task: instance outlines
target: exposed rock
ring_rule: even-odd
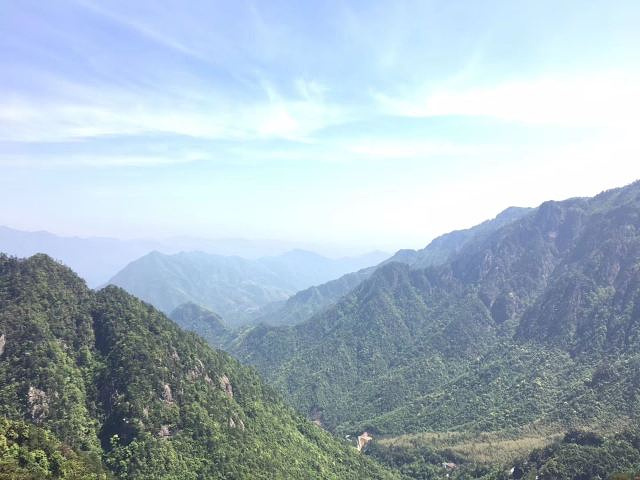
[[[322,428],[324,427],[322,410],[316,407],[315,406],[311,412],[310,417],[310,418],[315,425]]]
[[[364,433],[357,437],[357,449],[360,453],[373,438],[365,431]]]
[[[37,424],[46,418],[49,412],[48,398],[45,392],[30,385],[27,397],[28,404],[31,410],[30,411],[32,417]]]
[[[158,433],[158,436],[161,438],[166,439],[172,436],[171,435],[168,425],[162,425]]]
[[[196,366],[190,370],[189,370],[187,374],[187,378],[192,381],[197,379],[198,378],[203,375],[204,371],[204,366],[202,362],[198,359],[196,359]]]
[[[167,403],[173,403],[173,398],[171,389],[169,385],[168,384],[164,384],[163,389],[163,400]]]
[[[196,366],[192,369],[187,372],[187,378],[192,381],[196,380],[198,378],[203,377],[207,383],[211,384],[211,379],[205,371],[205,367],[200,359],[196,358]]]
[[[245,430],[245,426],[242,420],[238,418],[236,422],[232,417],[230,417],[228,423],[229,427],[232,428],[237,428],[243,431]]]
[[[221,376],[219,380],[221,388],[225,391],[227,397],[232,398],[233,398],[233,389],[229,379],[226,374]]]
[[[2,334],[0,337],[0,356],[3,355],[6,343],[6,339],[5,334]]]

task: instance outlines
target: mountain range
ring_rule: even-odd
[[[124,240],[106,237],[93,237],[61,236],[45,231],[26,231],[0,226],[0,252],[19,257],[26,257],[39,253],[44,253],[69,266],[83,278],[93,288],[103,286],[112,277],[131,262],[153,251],[171,254],[187,251],[199,251],[224,256],[238,256],[249,259],[255,259],[268,256],[278,256],[295,249],[304,248],[325,252],[333,256],[344,256],[346,250],[320,245],[312,245],[274,240],[220,239],[211,239],[182,236],[165,238],[161,240],[141,239]],[[373,252],[371,257],[380,261],[388,255]],[[356,262],[352,270],[360,268]]]
[[[403,249],[377,265],[346,274],[339,278],[320,285],[315,285],[297,293],[284,302],[270,304],[263,308],[263,312],[256,320],[257,324],[261,322],[272,325],[294,325],[307,319],[320,312],[334,303],[372,275],[378,266],[386,263],[397,262],[407,264],[415,268],[424,267],[442,264],[471,240],[485,236],[504,225],[523,216],[532,209],[528,208],[510,207],[493,218],[471,228],[451,232],[440,236],[431,241],[426,247],[420,250]]]
[[[96,287],[103,284],[120,269],[137,258],[155,249],[164,249],[165,247],[156,242],[144,240],[136,241],[128,241],[102,237],[91,237],[87,238],[59,236],[45,231],[30,232],[13,229],[8,227],[0,226],[0,252],[19,257],[27,257],[39,253],[44,253],[67,265],[84,278],[91,287]],[[169,248],[167,250],[173,253],[174,249]]]
[[[367,259],[373,267],[351,262],[345,275],[320,256],[298,251],[275,257],[250,260],[197,253],[148,254],[132,264],[129,287],[151,295],[174,320],[115,285],[93,292],[74,272],[42,254],[23,260],[0,255],[0,478],[293,478],[362,478],[527,480],[633,479],[640,471],[640,182],[591,197],[546,202],[533,209],[510,208],[478,226],[440,236],[422,250],[401,250],[388,260]],[[233,331],[226,322],[225,312],[238,324],[260,321]],[[354,447],[357,437],[373,439],[359,454]],[[201,300],[216,297],[217,308]]]
[[[379,263],[389,256],[379,251],[357,257],[330,259],[314,253],[301,250],[294,250],[278,256],[261,258],[253,260],[236,257],[228,257],[197,252],[186,252],[170,255],[153,252],[132,262],[114,276],[109,282],[122,288],[155,306],[167,314],[183,303],[194,303],[216,312],[229,326],[237,326],[251,322],[274,304],[278,305],[299,290],[334,279],[348,272]]]
[[[387,445],[419,444],[420,448],[434,447],[436,437],[460,437],[461,432],[520,444],[519,454],[529,453],[522,446],[544,446],[570,429],[590,429],[605,435],[637,424],[640,407],[640,182],[603,193],[595,197],[546,202],[532,210],[507,210],[499,222],[442,238],[422,252],[403,252],[374,270],[343,296],[306,321],[293,326],[259,325],[241,334],[228,348],[241,360],[254,365],[299,411],[340,436],[366,430],[387,439]],[[475,458],[461,441],[446,446],[466,462]],[[494,461],[502,449],[493,447]],[[378,449],[380,459],[390,453]]]

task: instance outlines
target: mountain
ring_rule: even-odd
[[[379,262],[387,255],[376,253],[352,258],[330,259],[307,251],[295,250],[279,256],[251,260],[238,257],[227,257],[197,252],[186,252],[170,255],[153,252],[131,263],[111,279],[110,283],[119,286],[168,313],[183,303],[192,302],[217,312],[231,327],[250,322],[259,314],[261,308],[273,302],[283,301],[296,292],[313,284],[326,282],[349,271],[367,266],[372,262]]]
[[[270,303],[261,308],[260,313],[254,322],[258,323],[265,323],[271,325],[294,325],[302,322],[332,305],[370,276],[376,267],[369,267],[358,271],[346,274],[336,279],[317,286],[313,286],[298,292],[284,301]]]
[[[270,240],[223,239],[210,239],[186,237],[173,237],[160,240],[146,240],[142,239],[126,240],[103,237],[78,237],[60,236],[44,231],[23,231],[0,225],[0,252],[19,257],[26,257],[39,253],[44,253],[66,264],[80,275],[93,288],[102,286],[131,262],[153,251],[172,254],[184,251],[198,251],[225,256],[237,256],[253,259],[281,255],[294,249],[299,243]],[[318,282],[322,282],[349,271],[353,271],[367,266],[376,264],[389,256],[379,251],[364,255],[340,259],[345,266],[330,276],[320,276]],[[322,250],[335,251],[319,245],[313,247]]]
[[[446,261],[423,268],[417,253],[409,264],[387,262],[333,306],[294,327],[258,326],[245,333],[233,347],[234,354],[255,366],[300,411],[341,435],[366,430],[377,435],[396,437],[412,434],[427,446],[444,436],[452,441],[445,449],[462,451],[461,462],[476,459],[465,443],[490,435],[498,435],[499,442],[484,449],[497,456],[504,442],[545,445],[561,432],[573,428],[588,428],[607,434],[638,421],[640,399],[640,181],[623,188],[604,192],[596,197],[547,202],[460,243],[454,242]]]
[[[196,333],[213,346],[219,347],[223,347],[233,338],[233,334],[224,324],[221,317],[213,312],[193,303],[185,303],[175,308],[168,317],[184,330]]]
[[[406,249],[398,251],[395,255],[387,259],[383,263],[399,262],[410,265],[414,268],[423,268],[443,264],[459,251],[472,240],[483,238],[502,227],[519,219],[531,212],[533,208],[509,207],[500,213],[494,218],[486,221],[467,229],[453,231],[442,235],[434,239],[424,248],[420,250],[414,250]]]
[[[92,237],[87,238],[58,236],[45,231],[31,232],[22,231],[0,226],[0,252],[19,257],[26,257],[39,253],[45,253],[69,266],[81,276],[92,288],[103,284],[118,271],[130,262],[154,249],[160,249],[165,248],[157,242],[147,241],[125,241],[112,238]]]
[[[285,301],[275,302],[264,307],[256,321],[266,323],[270,325],[294,325],[308,319],[332,305],[373,274],[375,267],[368,267],[355,272],[346,274],[339,278],[320,285],[310,287],[294,295]],[[528,208],[511,207],[498,214],[495,218],[484,222],[468,229],[451,232],[437,237],[422,250],[401,250],[381,263],[399,262],[410,265],[414,268],[433,266],[444,263],[453,255],[462,249],[469,241],[483,237],[509,223],[521,218],[532,210]]]
[[[246,368],[223,352],[215,351],[196,335],[183,331],[158,311],[113,285],[94,293],[69,269],[40,254],[23,261],[0,255],[0,476],[11,478],[105,478],[105,467],[115,478],[138,479],[270,479],[274,478],[319,479],[399,478],[347,445],[341,443],[285,406],[270,388],[264,385],[252,369]]]

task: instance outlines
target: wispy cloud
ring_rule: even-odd
[[[374,97],[381,109],[391,114],[410,117],[467,116],[479,116],[492,117],[512,122],[531,124],[576,127],[600,127],[627,126],[634,123],[640,108],[640,75],[615,73],[603,74],[586,73],[585,75],[556,75],[550,74],[537,78],[505,82],[487,86],[466,88],[448,88],[444,86],[438,88],[420,89],[407,95],[390,95],[386,93],[375,93]]]
[[[369,139],[365,141],[357,141],[347,146],[348,151],[366,159],[380,158],[385,159],[428,159],[434,157],[461,156],[470,156],[485,155],[492,152],[506,151],[506,149],[497,145],[462,145],[451,142],[422,140],[390,139]]]
[[[102,153],[92,154],[51,154],[38,156],[30,155],[12,155],[0,154],[0,166],[6,167],[39,168],[45,169],[49,168],[66,167],[82,168],[86,167],[97,168],[120,167],[151,167],[181,163],[187,163],[206,159],[211,156],[204,152],[182,152],[176,156],[158,155],[139,155],[106,154]]]
[[[207,139],[246,140],[281,138],[302,140],[317,130],[342,122],[347,115],[345,108],[327,103],[307,87],[302,98],[285,98],[273,92],[262,102],[230,103],[220,99],[212,99],[206,102],[172,102],[170,98],[139,96],[124,92],[101,91],[96,100],[84,102],[65,99],[50,99],[45,101],[29,98],[16,97],[0,100],[0,141],[70,141],[91,137],[161,133]]]
[[[290,2],[182,0],[62,0],[54,2],[24,0],[7,3],[0,20],[0,200],[11,207],[4,216],[39,227],[60,220],[87,232],[87,224],[118,231],[125,211],[131,228],[143,233],[154,228],[186,234],[197,224],[201,234],[269,235],[275,231],[291,237],[378,240],[401,247],[423,245],[430,235],[484,219],[511,202],[523,204],[621,183],[639,176],[636,121],[640,106],[640,64],[637,53],[640,4],[636,1],[592,2],[589,9],[578,8],[576,2],[531,2],[524,16],[520,2],[428,2],[417,0],[386,2],[309,2],[292,9]],[[135,202],[121,192],[136,192]]]

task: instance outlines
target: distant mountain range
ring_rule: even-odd
[[[270,303],[283,301],[298,291],[315,284],[320,284],[354,270],[379,263],[388,256],[380,252],[354,257],[330,259],[311,252],[295,250],[278,256],[251,260],[238,257],[228,257],[197,252],[186,252],[170,255],[153,252],[132,262],[114,276],[109,282],[122,288],[157,307],[168,314],[182,304],[191,302],[207,308],[219,314],[228,325],[235,326],[252,322]]]
[[[110,238],[91,237],[87,238],[58,236],[45,231],[31,232],[22,231],[0,226],[0,252],[23,258],[39,253],[45,253],[67,265],[79,274],[92,287],[96,287],[106,282],[116,272],[130,262],[154,249],[161,249],[166,247],[156,242],[148,241],[127,241]]]
[[[89,286],[93,288],[103,285],[118,272],[131,262],[153,251],[171,254],[183,251],[198,251],[225,256],[238,256],[249,259],[255,259],[267,256],[277,256],[300,247],[301,243],[269,240],[223,239],[209,239],[186,237],[173,237],[160,240],[150,240],[146,239],[130,240],[102,237],[78,237],[60,236],[44,231],[22,231],[0,225],[0,252],[19,257],[26,257],[39,253],[45,253],[69,266],[88,282]],[[335,254],[340,249],[318,245],[302,245],[306,248],[315,248]],[[356,265],[352,269],[361,268]]]
[[[385,260],[384,263],[398,262],[407,264],[414,268],[424,268],[443,264],[460,251],[472,240],[476,241],[485,237],[502,227],[519,219],[532,212],[534,208],[509,207],[490,220],[485,221],[473,227],[444,234],[434,239],[424,248],[420,250],[414,250],[406,249],[398,251],[395,255]]]

